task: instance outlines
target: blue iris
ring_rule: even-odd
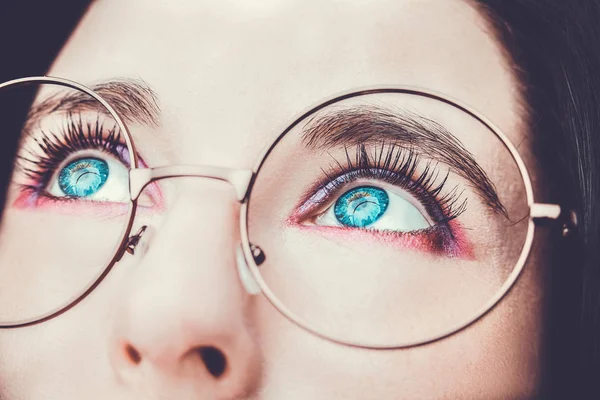
[[[334,208],[334,213],[338,221],[342,224],[346,226],[361,228],[369,226],[378,220],[385,212],[389,203],[389,198],[385,190],[379,188],[367,186],[352,189],[343,194],[336,202]]]
[[[66,195],[76,197],[87,197],[97,192],[107,181],[109,174],[109,168],[107,163],[103,160],[95,158],[82,158],[73,161],[64,167],[60,172],[58,179],[58,183],[60,188]]]

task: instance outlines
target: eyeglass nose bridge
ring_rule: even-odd
[[[233,169],[221,167],[193,165],[170,165],[161,167],[149,168],[134,168],[129,171],[130,199],[133,201],[137,200],[143,189],[152,182],[163,179],[177,177],[198,177],[223,181],[232,185],[235,191],[237,200],[243,202],[246,197],[248,191],[254,174],[252,170],[246,169]]]

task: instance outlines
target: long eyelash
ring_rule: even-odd
[[[26,154],[18,156],[18,166],[25,175],[36,183],[29,185],[23,185],[27,188],[38,191],[47,185],[58,167],[68,156],[77,151],[94,149],[112,155],[124,161],[125,155],[122,150],[125,145],[121,133],[116,126],[105,132],[104,126],[99,117],[93,122],[84,122],[80,115],[76,119],[72,114],[68,114],[64,124],[57,133],[42,130],[36,133],[36,136],[31,138],[37,147],[36,152],[32,149],[26,150]]]
[[[364,144],[358,144],[352,158],[352,153],[346,146],[345,151],[345,165],[332,156],[334,164],[329,171],[322,170],[326,177],[327,182],[321,185],[319,189],[325,192],[324,200],[328,198],[350,182],[360,179],[367,179],[380,180],[407,190],[421,202],[437,223],[446,223],[456,218],[466,211],[467,205],[467,199],[462,199],[463,190],[456,186],[441,196],[441,194],[448,182],[449,170],[438,184],[440,173],[438,164],[428,160],[421,173],[417,173],[417,168],[421,163],[419,155],[414,149],[401,147],[394,144],[387,144],[382,142],[380,147],[374,147],[371,155]],[[340,181],[342,176],[346,179]]]

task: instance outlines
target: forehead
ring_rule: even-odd
[[[182,161],[223,163],[223,159],[215,160],[214,146],[235,144],[244,151],[239,154],[229,149],[227,154],[239,161],[256,154],[285,128],[293,118],[308,107],[340,92],[373,85],[404,85],[419,86],[450,95],[476,108],[506,131],[511,140],[518,141],[516,85],[500,46],[490,34],[485,19],[464,0],[285,1],[261,0],[250,2],[240,0],[224,1],[185,0],[174,2],[154,0],[99,0],[94,3],[51,69],[50,74],[90,84],[117,77],[142,78],[157,92],[162,110],[162,131],[180,145],[177,151]]]

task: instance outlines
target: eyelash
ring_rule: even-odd
[[[379,180],[406,190],[420,202],[436,224],[446,224],[460,216],[466,210],[467,200],[462,198],[462,193],[457,186],[440,196],[447,184],[449,170],[440,183],[436,184],[440,175],[439,169],[430,160],[425,166],[422,172],[417,175],[417,168],[421,163],[419,155],[414,149],[400,147],[394,144],[382,143],[380,147],[373,147],[373,154],[369,154],[367,147],[363,144],[357,144],[353,161],[349,148],[345,148],[345,161],[342,163],[332,156],[334,162],[329,171],[323,170],[325,177],[311,193],[323,193],[318,200],[313,201],[317,206],[326,202],[350,183],[360,179]]]
[[[58,134],[41,130],[38,137],[32,138],[43,155],[27,150],[28,155],[18,156],[20,168],[28,178],[32,180],[33,184],[22,185],[24,190],[30,190],[39,195],[45,195],[44,191],[51,179],[62,162],[75,152],[86,150],[97,150],[115,157],[126,165],[130,164],[125,142],[120,132],[116,126],[105,132],[104,125],[98,117],[94,123],[89,122],[85,123],[81,117],[75,119],[70,113],[67,118],[67,122],[60,130]]]
[[[378,152],[376,147],[371,156],[364,144],[357,144],[354,162],[347,147],[345,149],[345,165],[332,156],[335,165],[331,166],[330,171],[323,170],[325,178],[312,193],[321,192],[325,195],[314,203],[322,204],[348,184],[359,179],[380,180],[406,190],[417,198],[425,208],[436,224],[445,224],[461,215],[466,210],[467,200],[462,200],[457,186],[438,199],[447,182],[449,171],[440,183],[434,186],[440,173],[430,161],[418,176],[414,177],[421,158],[415,150],[382,143]],[[40,138],[33,139],[43,153],[42,157],[29,150],[30,158],[19,156],[21,167],[27,177],[33,180],[34,184],[23,185],[28,189],[40,194],[46,187],[59,165],[70,155],[78,151],[94,149],[114,156],[128,165],[123,149],[125,145],[120,132],[114,127],[106,134],[103,125],[98,118],[95,123],[84,124],[81,118],[75,119],[69,114],[68,122],[60,135],[43,131]],[[26,163],[32,164],[33,168],[27,167]]]

